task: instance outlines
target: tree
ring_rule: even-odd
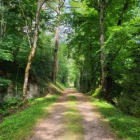
[[[104,93],[106,93],[106,88],[105,88],[107,83],[106,78],[106,54],[104,45],[105,39],[105,29],[104,25],[105,21],[105,17],[107,13],[106,12],[109,5],[111,4],[112,0],[108,1],[104,0],[100,0],[100,1],[95,2],[95,7],[97,10],[99,14],[100,31],[100,40],[101,56],[101,70],[102,74],[101,81],[101,86]],[[105,96],[106,98],[106,95]]]
[[[52,80],[55,84],[56,82],[56,80],[58,68],[57,69],[58,65],[58,56],[59,42],[59,33],[60,19],[61,9],[62,9],[65,2],[65,0],[57,0],[58,3],[56,5],[56,2],[53,6],[48,2],[47,4],[52,10],[56,12],[57,17],[56,24],[55,38],[55,42],[54,57],[53,67],[52,76]]]
[[[31,49],[28,59],[27,65],[25,71],[25,75],[23,89],[23,103],[25,103],[27,99],[27,88],[28,84],[29,74],[30,69],[33,57],[34,57],[37,45],[38,35],[38,31],[39,21],[40,11],[42,6],[44,2],[41,1],[43,0],[38,0],[37,9],[36,16],[35,25],[34,36],[33,47]]]

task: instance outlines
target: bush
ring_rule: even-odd
[[[130,109],[133,105],[133,104],[132,100],[128,97],[124,95],[125,96],[120,97],[118,100],[118,106],[122,111],[126,113],[130,113]]]
[[[5,106],[9,107],[17,105],[20,105],[21,104],[21,100],[20,100],[16,98],[7,98],[9,99],[4,99],[5,105]]]
[[[132,97],[134,98],[132,98],[133,100],[133,105],[130,109],[130,112],[135,116],[140,117],[140,94],[139,93],[135,93]]]
[[[14,109],[18,109],[18,108],[21,104],[22,103],[21,100],[14,98],[10,98],[8,99],[4,99],[4,104],[1,105],[0,114],[2,114],[4,116],[10,115],[12,110]]]
[[[117,136],[126,140],[140,140],[140,118],[132,117],[134,116],[129,116],[125,114],[118,109],[112,105],[108,103],[104,100],[100,100],[93,98],[93,101],[95,105],[99,108],[99,110],[108,121],[109,119],[109,124],[114,132],[116,132]],[[127,100],[122,100],[125,101]],[[131,106],[130,104],[129,106]]]
[[[124,112],[131,115],[138,117],[140,117],[140,95],[137,93],[136,93],[131,96],[124,95],[119,98],[118,101],[118,107]]]

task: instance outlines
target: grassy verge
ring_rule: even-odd
[[[4,119],[2,123],[0,125],[0,140],[22,140],[22,139],[27,137],[27,136],[31,135],[32,129],[33,127],[36,123],[38,119],[45,116],[45,118],[48,114],[46,110],[46,108],[50,105],[55,102],[58,96],[54,95],[49,95],[51,96],[40,98],[36,98],[38,99],[33,100],[30,102],[31,106],[23,111],[10,116]]]
[[[11,115],[15,114],[15,113],[25,109],[27,107],[25,106],[21,106],[22,102],[22,99],[13,98],[10,98],[6,99],[4,103],[0,103],[0,123],[3,119],[4,118]],[[55,83],[57,84],[49,83],[48,82],[47,89],[48,89],[45,93],[47,92],[51,94],[61,95],[65,92],[62,92],[66,89],[65,88],[63,85],[58,82]],[[36,98],[41,95],[38,95],[40,94],[36,95]],[[43,94],[42,96],[44,96]]]
[[[68,110],[66,112],[64,116],[64,120],[66,129],[66,131],[65,135],[67,140],[81,140],[83,139],[83,135],[84,131],[82,125],[81,127],[82,120],[82,116],[81,116],[76,108],[77,100],[76,102],[76,97],[72,95],[69,96],[70,101],[68,101]]]
[[[103,116],[109,120],[109,123],[113,131],[117,133],[118,137],[123,138],[125,138],[125,140],[140,140],[140,119],[138,118],[137,118],[130,116],[126,115],[112,105],[108,104],[106,101],[100,100],[94,98],[93,101],[95,105],[99,108],[99,110],[103,115]]]
[[[49,93],[57,94],[58,95],[62,95],[64,90],[65,90],[65,87],[61,84],[57,82],[55,83],[57,84],[49,83],[48,87],[49,85]]]

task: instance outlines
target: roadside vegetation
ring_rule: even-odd
[[[48,110],[47,110],[50,105],[56,101],[59,96],[63,94],[64,87],[60,84],[58,83],[55,85],[51,83],[49,85],[49,95],[48,95],[44,97],[32,99],[28,100],[27,104],[26,105],[23,109],[22,107],[17,110],[15,105],[14,108],[16,109],[16,113],[15,113],[4,119],[2,121],[0,124],[0,140],[22,140],[22,139],[32,135],[32,130],[35,125],[39,119],[43,119],[43,118],[48,116],[49,114]],[[17,106],[18,108],[18,103]],[[11,109],[10,107],[9,110]],[[8,111],[8,108],[7,109]]]
[[[103,100],[95,99],[97,98],[92,98],[93,103],[97,106],[99,110],[108,121],[109,119],[109,124],[114,132],[116,133],[118,137],[123,138],[126,140],[140,140],[140,118],[132,117],[134,116],[129,116],[126,114],[125,114],[121,111],[112,105],[108,103],[106,102],[108,101]]]
[[[55,102],[58,96],[54,95],[50,95],[52,96],[46,97],[38,98],[34,100],[29,101],[29,103],[30,107],[29,107],[23,111],[19,112],[4,119],[2,123],[0,125],[0,140],[21,140],[32,134],[32,129],[35,125],[38,120],[44,116],[45,117],[47,117],[49,114],[46,109],[53,103]]]
[[[22,102],[22,100],[17,98],[7,98],[9,99],[5,99],[3,104],[2,102],[0,105],[0,122],[6,117],[16,113],[17,112],[19,112],[29,107],[30,105],[28,101],[28,103],[23,105]],[[55,83],[57,84],[50,83],[46,85],[47,89],[46,93],[42,95],[39,96],[42,97],[46,96],[46,94],[49,94],[47,93],[51,94],[62,95],[63,93],[63,91],[65,88],[63,85],[58,82]],[[38,97],[34,97],[34,99],[36,98]]]

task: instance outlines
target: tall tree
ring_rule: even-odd
[[[125,13],[128,9],[128,7],[130,3],[130,1],[126,0],[125,0],[122,10],[120,14],[120,17],[119,17],[117,25],[120,26],[122,25],[123,19]]]
[[[53,5],[52,6],[49,2],[47,3],[50,8],[54,11],[56,12],[57,16],[56,26],[55,37],[55,42],[54,57],[53,67],[52,76],[52,80],[55,84],[56,82],[56,80],[58,68],[58,56],[59,42],[59,34],[60,22],[60,18],[61,10],[65,2],[65,0],[57,0],[57,7],[56,5],[55,7],[56,3]]]
[[[97,6],[97,8],[99,15],[100,31],[100,40],[101,56],[101,73],[102,71],[101,85],[103,92],[106,93],[106,88],[105,88],[107,83],[105,82],[107,82],[106,79],[106,53],[104,45],[105,39],[105,34],[104,30],[105,32],[104,24],[106,13],[108,7],[112,1],[112,0],[109,1],[105,0],[101,0],[96,4]]]
[[[25,103],[27,99],[27,88],[28,84],[29,74],[30,69],[33,57],[34,57],[37,45],[38,35],[39,20],[40,15],[40,11],[42,6],[44,2],[41,1],[43,0],[38,0],[37,9],[36,15],[35,26],[34,34],[33,47],[31,49],[28,59],[27,65],[25,71],[25,75],[23,89],[23,103]]]

